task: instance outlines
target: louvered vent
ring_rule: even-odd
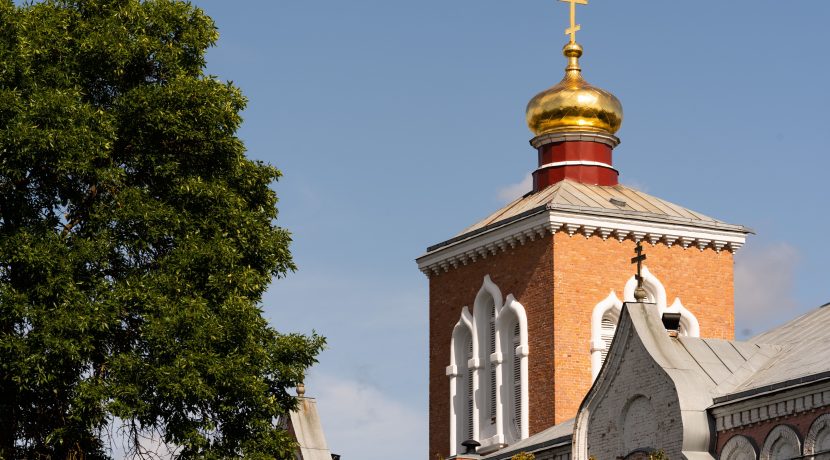
[[[491,418],[491,422],[495,422],[496,412],[496,370],[494,365],[490,361],[490,357],[496,350],[495,323],[495,313],[494,308],[491,311],[489,323],[489,352],[486,360],[488,364],[490,377],[489,394],[489,414]]]
[[[601,339],[605,345],[605,349],[601,353],[601,362],[604,363],[611,345],[616,329],[616,322],[611,318],[607,316],[602,318],[601,329]]]
[[[520,438],[521,434],[521,422],[522,418],[521,407],[521,396],[522,390],[521,383],[521,357],[516,351],[520,344],[520,327],[518,323],[514,327],[512,340],[513,352],[513,411],[514,424],[516,431],[516,438]]]
[[[474,399],[473,376],[473,369],[468,368],[466,374],[466,400],[465,398],[466,406],[466,432],[467,438],[461,441],[475,439],[473,431],[474,423],[473,425]],[[467,352],[467,361],[473,358],[473,348],[472,339],[470,339],[468,343]]]

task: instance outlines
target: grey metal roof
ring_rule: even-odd
[[[572,437],[574,425],[574,420],[572,419],[560,423],[529,437],[510,445],[507,447],[496,452],[483,457],[483,459],[492,460],[497,460],[508,459],[517,453],[524,451],[531,453],[543,449],[554,447],[561,444],[569,444]]]
[[[623,215],[630,217],[640,217],[650,221],[656,217],[689,224],[751,232],[744,227],[726,223],[678,205],[623,185],[607,186],[591,185],[568,180],[563,180],[539,192],[528,194],[513,201],[484,219],[462,231],[459,235],[463,235],[542,207],[572,211],[584,211],[591,210],[602,214]]]
[[[830,307],[825,306],[807,313],[779,327],[772,329],[753,338],[754,343],[776,344],[780,349],[775,357],[736,388],[730,398],[718,398],[722,399],[735,399],[762,391],[778,389],[819,379],[830,378]]]
[[[681,337],[674,344],[679,345],[697,365],[705,376],[714,386],[711,391],[714,396],[725,394],[734,390],[772,360],[780,350],[778,346],[748,342],[730,341],[719,339]]]

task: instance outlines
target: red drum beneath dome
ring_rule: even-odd
[[[538,148],[538,158],[539,168],[533,173],[534,185],[534,191],[539,191],[551,185],[566,179],[588,184],[608,186],[617,185],[619,172],[612,168],[612,147],[604,143],[588,141],[564,141],[543,145]]]

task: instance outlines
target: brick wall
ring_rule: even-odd
[[[528,358],[530,380],[537,382],[535,392],[530,392],[530,429],[532,434],[550,426],[550,418],[541,414],[552,414],[553,379],[551,374],[553,367],[553,352],[552,281],[552,237],[548,235],[543,238],[478,261],[430,278],[429,437],[429,459],[434,460],[436,453],[447,457],[449,450],[449,380],[445,373],[446,366],[450,364],[450,346],[453,327],[459,319],[463,306],[472,307],[485,275],[489,275],[494,283],[498,285],[504,297],[512,293],[524,306],[528,315],[528,330],[530,354]]]
[[[759,451],[763,446],[767,436],[776,426],[782,425],[787,425],[792,428],[797,432],[802,443],[808,433],[813,422],[822,415],[830,412],[830,407],[824,407],[810,410],[761,422],[748,425],[738,428],[720,431],[717,434],[717,453],[719,457],[724,446],[734,435],[743,435],[751,439]]]
[[[594,306],[607,297],[613,288],[621,299],[625,284],[636,271],[630,260],[634,253],[635,243],[631,240],[602,239],[597,236],[586,238],[579,234],[572,236],[560,231],[554,237],[554,346],[556,351],[555,364],[555,424],[574,417],[583,398],[591,386],[590,338],[590,321]],[[702,337],[734,339],[733,256],[728,251],[700,250],[693,248],[684,249],[678,245],[673,246],[644,244],[644,252],[648,255],[645,264],[666,288],[669,306],[678,296],[686,308],[696,316],[700,324]],[[532,380],[530,386],[532,392],[535,384]]]
[[[446,456],[449,450],[449,381],[444,372],[449,362],[452,330],[464,306],[471,307],[485,275],[489,275],[505,297],[512,293],[527,311],[529,343],[529,427],[531,435],[573,417],[591,384],[590,341],[590,321],[593,308],[613,290],[622,298],[625,282],[635,273],[630,261],[635,245],[634,241],[602,240],[598,235],[587,238],[579,234],[572,236],[560,231],[499,254],[430,277],[430,372],[429,381],[430,459],[434,459],[436,453]],[[699,320],[703,337],[730,339],[734,337],[733,262],[732,253],[671,246],[646,244],[647,266],[666,288],[669,305],[677,296]]]

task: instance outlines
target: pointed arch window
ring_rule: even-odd
[[[445,371],[450,380],[450,450],[453,455],[463,451],[461,443],[474,437],[475,431],[475,409],[474,398],[476,362],[474,358],[474,350],[475,346],[473,330],[473,319],[467,307],[463,307],[460,318],[453,329],[450,351],[451,362]]]
[[[451,413],[450,428],[450,454],[455,455],[463,451],[461,443],[471,438],[481,443],[479,453],[489,453],[528,436],[528,370],[527,321],[524,307],[510,294],[503,304],[499,288],[486,276],[485,282],[476,298],[472,313],[467,307],[463,307],[461,316],[453,331],[451,350],[451,363],[447,368],[447,374],[450,378]]]
[[[592,314],[591,331],[591,352],[592,378],[596,379],[609,353],[619,318],[622,305],[621,301],[612,290],[608,297],[595,306]],[[678,297],[672,305],[668,306],[666,300],[666,290],[658,278],[651,274],[647,267],[643,267],[642,273],[647,297],[645,302],[655,304],[660,315],[667,312],[681,313],[680,328],[680,335],[684,336],[699,337],[700,333],[699,323],[694,315],[682,305]],[[624,298],[626,302],[634,302],[634,291],[637,284],[636,279],[632,276],[625,285]]]

